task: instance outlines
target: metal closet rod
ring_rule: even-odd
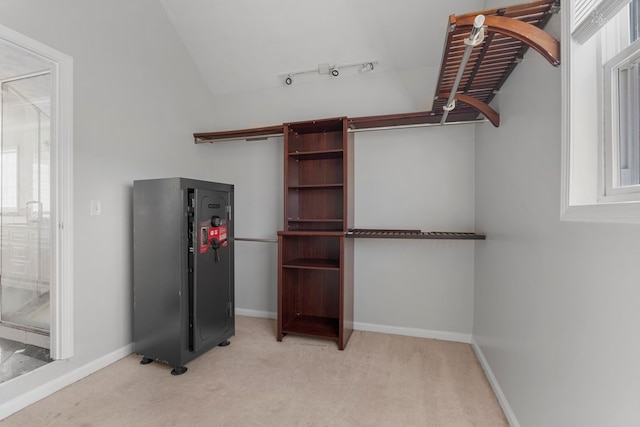
[[[236,141],[240,140],[249,142],[254,141],[261,141],[266,140],[270,138],[277,137],[282,137],[284,133],[271,133],[273,134],[268,134],[257,136],[235,136],[226,138],[212,139],[204,139],[196,140],[196,143],[203,143],[210,142],[208,143],[219,142]]]
[[[257,242],[270,243],[276,243],[279,241],[276,239],[256,238],[255,238],[235,237],[234,240],[237,241]]]
[[[400,129],[431,127],[456,125],[473,124],[484,123],[488,121],[485,119],[479,119],[475,120],[461,121],[443,123],[439,122],[431,123],[411,124],[405,125],[394,125],[386,126],[349,129],[346,131],[349,133],[355,133],[373,131],[391,130]],[[197,140],[196,143],[203,143],[210,142],[208,143],[234,141],[260,141],[275,137],[282,137],[284,133],[275,133],[269,134],[251,137],[236,136],[227,138],[213,139],[205,140],[207,139]]]
[[[443,108],[444,112],[440,123],[444,124],[450,111],[455,108],[455,97],[457,90],[473,48],[482,42],[484,38],[484,34],[483,27],[485,19],[484,15],[481,14],[476,16],[468,39],[464,39],[465,47],[462,59],[459,66],[447,103]]]
[[[443,123],[425,123],[421,124],[401,125],[395,125],[387,126],[356,129],[348,129],[348,133],[353,133],[385,130],[406,129],[414,128],[431,127],[447,126],[458,125],[471,124],[484,123],[489,120],[483,119],[476,119],[478,120],[462,121]]]

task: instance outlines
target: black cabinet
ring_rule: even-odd
[[[143,356],[141,364],[159,361],[174,366],[172,374],[180,374],[186,371],[186,363],[215,346],[228,344],[228,338],[234,335],[234,244],[233,201],[234,189],[232,185],[178,178],[135,181],[133,187],[134,328],[135,352]]]

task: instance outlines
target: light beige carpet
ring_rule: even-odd
[[[131,355],[44,399],[0,422],[1,426],[492,426],[508,426],[504,416],[471,346],[466,344],[358,331],[354,332],[345,350],[339,352],[335,342],[287,335],[281,343],[275,340],[275,321],[237,316],[236,333],[228,347],[216,347],[188,364],[188,371],[182,376],[170,376],[171,367],[158,363],[139,365],[139,356]]]

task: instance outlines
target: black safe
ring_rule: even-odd
[[[234,258],[233,185],[180,178],[166,178],[133,181],[133,250],[134,272],[134,351],[142,357],[141,364],[157,361],[173,366],[172,374],[178,375],[188,370],[184,365],[214,346],[229,344],[228,338],[235,334],[234,309]]]

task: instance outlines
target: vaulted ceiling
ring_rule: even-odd
[[[170,19],[214,95],[268,89],[284,85],[279,75],[297,71],[317,69],[320,64],[337,65],[376,60],[375,73],[396,73],[428,67],[438,68],[442,57],[449,15],[467,13],[482,9],[485,2],[481,0],[426,1],[422,0],[327,0],[319,1],[281,0],[262,1],[250,0],[219,1],[203,0],[161,0]],[[310,74],[308,78],[329,78]],[[434,94],[425,92],[425,100]],[[435,76],[424,76],[432,80]]]

